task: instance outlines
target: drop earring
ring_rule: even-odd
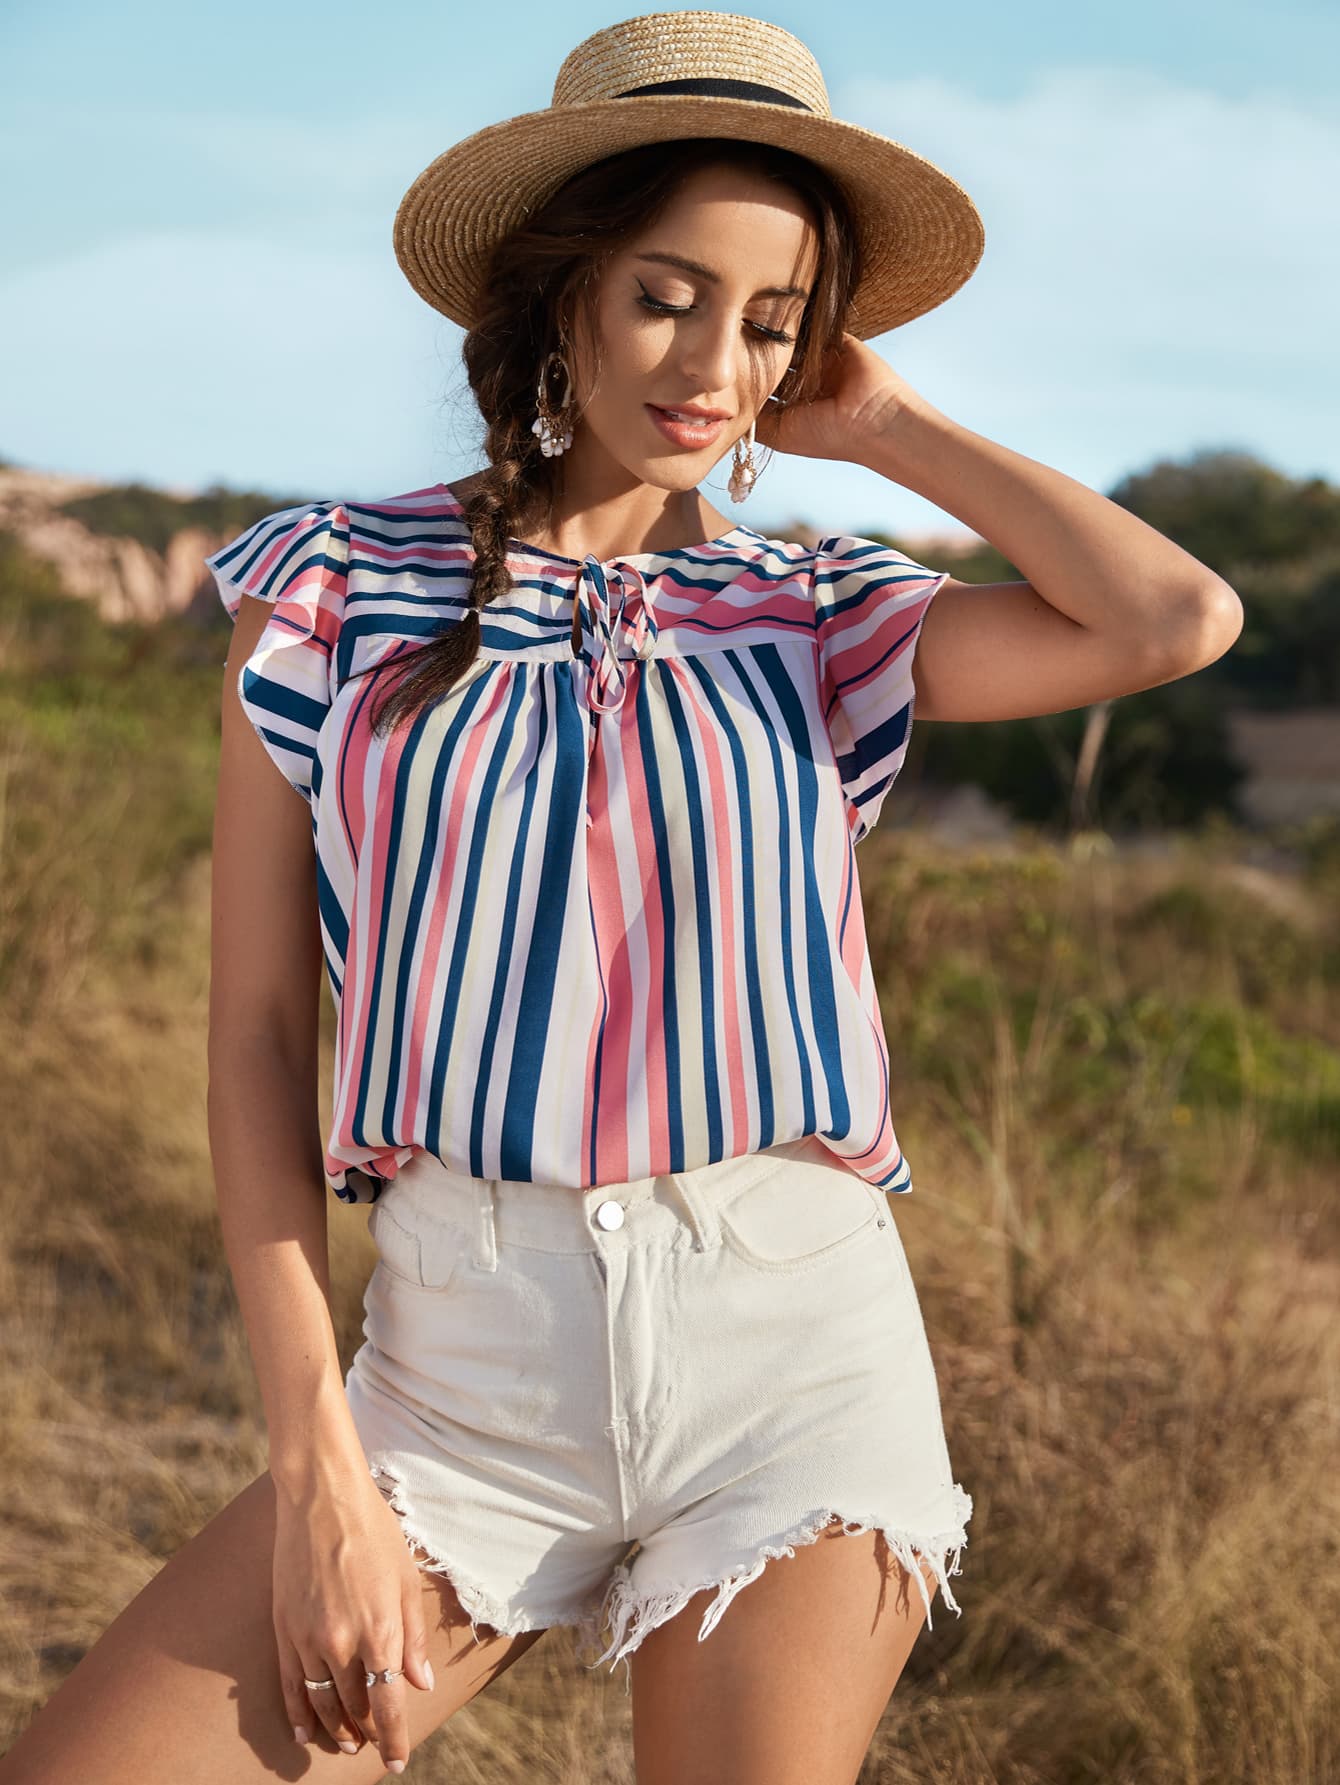
[[[537,386],[537,414],[531,432],[539,437],[542,453],[546,456],[559,456],[571,447],[573,440],[571,402],[572,392],[570,371],[561,352],[555,351],[548,355],[542,366]],[[551,403],[548,388],[550,369],[555,359],[562,370],[565,387],[561,401],[556,410]]]
[[[733,469],[727,486],[733,501],[742,502],[747,498],[757,480],[758,472],[754,462],[753,449],[755,442],[755,422],[751,421],[748,435],[738,438],[735,444]]]

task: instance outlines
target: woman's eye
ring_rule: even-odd
[[[673,306],[655,299],[645,292],[637,300],[644,306],[661,313],[678,314],[687,313],[693,306]]]
[[[658,313],[680,315],[689,313],[693,306],[673,306],[655,299],[643,289],[637,301],[644,307]],[[751,321],[750,325],[771,341],[786,344],[793,344],[795,338],[783,331],[770,328],[758,323]]]

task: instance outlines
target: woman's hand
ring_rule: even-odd
[[[866,444],[887,427],[901,408],[925,405],[925,399],[864,342],[845,330],[840,345],[825,362],[820,393],[813,401],[789,407],[767,400],[756,420],[756,441],[774,450],[806,457],[862,462]]]
[[[300,1499],[278,1492],[273,1570],[273,1611],[284,1700],[292,1725],[310,1738],[319,1722],[345,1751],[357,1752],[368,1735],[361,1725],[370,1721],[384,1766],[409,1755],[404,1692],[406,1684],[431,1692],[434,1682],[427,1662],[422,1579],[397,1516],[366,1472],[333,1488],[321,1487]],[[364,1673],[403,1668],[403,1678],[367,1686]],[[336,1681],[331,1690],[309,1690],[303,1679]]]

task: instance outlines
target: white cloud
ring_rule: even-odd
[[[1339,466],[1334,444],[1334,294],[1340,281],[1340,233],[1329,225],[1340,180],[1340,124],[1296,108],[1280,95],[1225,98],[1143,70],[1054,67],[1009,99],[984,98],[943,81],[856,82],[831,96],[838,115],[894,136],[938,163],[971,193],[985,221],[987,249],[975,275],[943,308],[880,341],[888,358],[914,349],[923,388],[943,409],[1006,442],[1050,461],[1079,459],[1078,477],[1101,479],[1156,453],[1231,437],[1282,462]]]

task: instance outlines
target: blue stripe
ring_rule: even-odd
[[[782,911],[792,910],[791,862],[795,851],[790,833],[794,826],[794,816],[789,812],[780,748],[772,718],[754,686],[750,671],[768,647],[750,649],[748,665],[741,653],[730,649],[722,654],[735,671],[748,701],[763,722],[761,728],[772,765],[773,781],[767,810],[780,812],[778,847],[780,859],[779,905]],[[801,1079],[803,1132],[813,1132],[818,1125],[812,1071],[800,1010],[791,949],[782,949],[783,974],[791,1023],[791,1037]],[[775,1135],[765,1134],[759,1139],[761,1148],[775,1143]]]

